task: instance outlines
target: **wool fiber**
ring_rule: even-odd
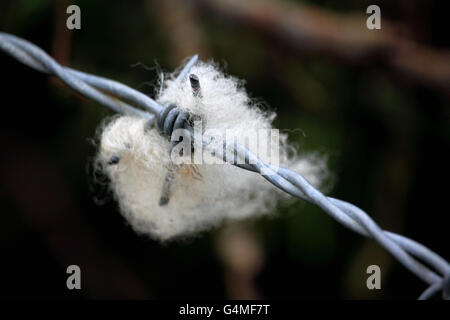
[[[99,151],[97,159],[110,181],[110,187],[120,207],[121,212],[133,229],[154,239],[164,241],[193,235],[219,225],[225,220],[238,220],[265,214],[273,213],[280,202],[288,201],[289,197],[272,185],[260,175],[226,164],[208,164],[182,165],[175,168],[171,165],[170,154],[170,143],[167,138],[161,135],[157,128],[146,129],[146,120],[127,116],[120,116],[112,119],[105,125],[101,133]],[[249,130],[270,129],[275,116],[274,112],[265,111],[246,93],[242,81],[224,74],[214,63],[198,62],[189,72],[198,76],[200,83],[201,97],[194,97],[188,77],[179,81],[175,80],[175,74],[165,75],[157,100],[161,104],[174,103],[182,109],[201,117],[204,130],[214,129],[220,131],[227,130],[237,136],[245,135]],[[279,164],[300,173],[316,187],[320,187],[327,173],[324,159],[313,154],[297,154],[287,141],[287,135],[280,133]],[[164,206],[159,205],[163,186],[168,170],[173,170],[173,179],[170,191],[170,201]],[[116,163],[111,163],[111,159],[117,159]]]

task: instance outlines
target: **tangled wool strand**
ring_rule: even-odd
[[[178,78],[173,75],[166,76],[166,82],[158,96],[158,102],[166,106],[157,116],[156,126],[146,131],[145,123],[142,119],[124,116],[114,119],[104,130],[101,137],[99,159],[100,163],[108,163],[113,156],[122,159],[116,164],[104,167],[111,181],[111,187],[121,207],[121,211],[136,231],[164,241],[174,238],[191,235],[218,225],[224,220],[236,220],[273,212],[278,202],[288,200],[284,193],[266,182],[262,177],[251,172],[243,172],[239,168],[224,164],[201,164],[172,166],[169,155],[172,144],[164,137],[170,137],[175,128],[190,128],[189,119],[193,115],[200,115],[205,130],[212,129],[231,131],[234,136],[245,136],[250,130],[269,129],[274,116],[269,113],[264,113],[258,108],[252,107],[251,100],[236,79],[226,76],[210,63],[198,62],[190,68],[191,76]],[[310,155],[303,157],[288,157],[287,135],[281,135],[282,145],[280,152],[281,164],[295,166],[307,175],[309,180],[319,186],[326,174],[325,161]],[[201,82],[201,101],[198,99],[200,84]],[[194,79],[194,87],[197,91],[192,92],[192,79]]]

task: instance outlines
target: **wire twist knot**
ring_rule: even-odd
[[[159,130],[162,134],[170,139],[173,132],[178,129],[186,129],[193,133],[193,123],[192,123],[194,119],[200,119],[199,117],[188,112],[182,110],[174,104],[167,104],[157,115],[157,125]]]

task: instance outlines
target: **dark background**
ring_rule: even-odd
[[[186,57],[198,52],[203,60],[212,58],[226,66],[227,72],[247,81],[246,87],[252,96],[261,98],[279,114],[275,126],[290,132],[290,138],[300,151],[317,151],[328,155],[333,181],[328,194],[352,202],[367,211],[381,227],[413,238],[450,259],[446,203],[448,198],[450,64],[448,14],[442,1],[247,1],[239,6],[239,1],[33,1],[1,0],[0,5],[0,30],[25,38],[40,46],[62,64],[117,80],[153,96],[158,67],[166,71],[174,70]],[[96,129],[109,112],[68,89],[57,80],[31,70],[0,51],[2,123],[1,127],[0,196],[2,222],[0,226],[2,298],[120,299],[176,298],[413,299],[427,287],[372,241],[363,238],[345,229],[319,209],[299,201],[288,207],[279,208],[275,215],[228,225],[190,240],[163,245],[134,233],[121,216],[114,201],[101,187],[93,183],[91,162],[96,152]],[[82,272],[82,291],[69,291],[66,287],[66,267],[72,264],[80,265]],[[381,6],[382,30],[367,31],[365,10],[370,3]],[[366,267],[372,264],[380,265],[382,272],[382,290],[369,291],[366,287]],[[81,30],[69,31],[65,28],[66,8],[71,3],[81,7]]]

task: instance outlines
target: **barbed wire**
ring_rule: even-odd
[[[443,290],[443,298],[449,299],[450,277],[450,265],[446,260],[425,246],[413,240],[401,235],[381,229],[370,217],[366,212],[354,205],[345,201],[326,196],[310,184],[302,175],[291,170],[264,163],[254,154],[242,146],[236,144],[226,146],[225,152],[220,152],[220,148],[214,150],[216,156],[221,157],[228,163],[261,175],[271,183],[288,194],[317,206],[345,227],[361,235],[374,239],[398,261],[420,279],[430,286],[420,295],[419,299],[427,299]],[[30,42],[10,34],[0,32],[0,49],[24,64],[38,71],[58,77],[71,88],[116,112],[132,116],[148,119],[148,123],[152,124],[156,122],[162,133],[169,137],[175,128],[186,128],[193,134],[193,130],[186,120],[186,113],[174,105],[162,105],[146,95],[123,84],[116,81],[82,72],[60,65],[41,49]],[[187,63],[176,78],[177,82],[185,78],[198,59],[196,54]],[[203,136],[202,145],[211,151],[212,145],[210,137]],[[241,159],[246,159],[242,164]]]

